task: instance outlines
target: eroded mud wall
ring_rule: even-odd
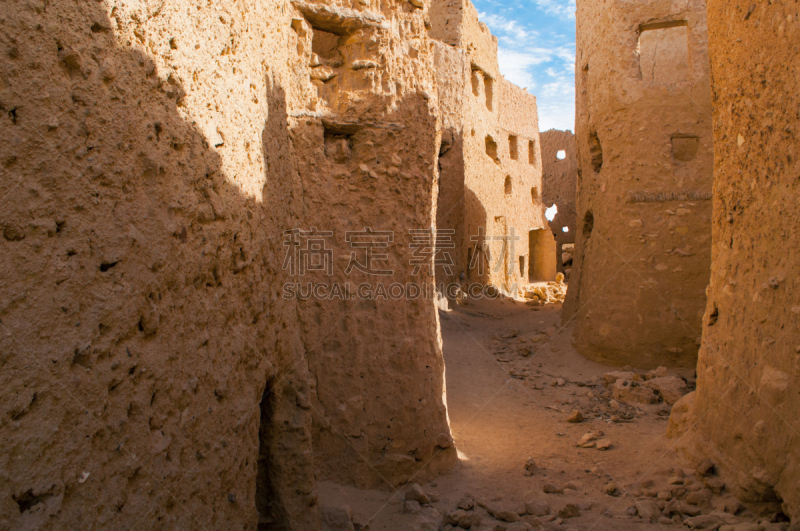
[[[302,334],[313,382],[309,407],[314,419],[314,451],[318,477],[369,487],[392,487],[415,475],[417,480],[451,467],[457,459],[449,432],[444,399],[444,370],[434,298],[432,262],[434,243],[430,229],[435,226],[440,131],[434,76],[434,50],[425,27],[425,10],[405,2],[386,4],[359,4],[357,11],[331,5],[293,3],[290,65],[296,89],[289,102],[289,131],[292,139],[293,175],[304,191],[298,229],[318,231],[316,236],[300,239],[297,259],[315,242],[325,250],[315,255],[322,268],[311,267],[315,259],[310,255],[307,270],[294,275]]]
[[[710,50],[713,77],[715,160],[713,235],[713,265],[698,366],[698,383],[687,425],[700,458],[709,456],[725,477],[728,487],[748,501],[782,502],[784,514],[800,519],[800,437],[797,426],[797,413],[800,408],[800,343],[798,294],[798,250],[800,214],[797,203],[800,148],[797,125],[800,120],[800,78],[796,67],[800,58],[800,27],[797,4],[711,0],[708,7]]]
[[[563,320],[574,319],[574,343],[583,355],[599,361],[647,368],[660,365],[693,366],[696,361],[710,265],[712,155],[711,110],[705,3],[662,0],[644,3],[633,3],[614,0],[580,0],[577,6],[576,108],[576,136],[579,158],[579,175],[575,261]]]
[[[303,191],[292,178],[286,118],[288,19],[277,4],[254,1],[166,2],[52,0],[3,3],[0,98],[2,134],[0,180],[0,271],[0,361],[2,473],[0,477],[0,527],[23,529],[98,527],[113,529],[197,528],[254,528],[257,522],[256,493],[260,422],[265,435],[262,492],[269,492],[263,517],[299,529],[317,528],[309,412],[302,407],[307,384],[303,349],[292,303],[280,299],[282,245],[279,228],[291,219]],[[271,391],[266,400],[273,418],[260,419],[264,390]]]
[[[540,134],[541,142],[542,162],[543,202],[546,208],[555,204],[558,210],[553,220],[549,224],[556,240],[556,260],[558,271],[563,272],[571,269],[571,264],[564,265],[562,257],[562,245],[575,243],[576,218],[577,172],[578,174],[577,153],[575,138],[571,131],[562,131],[551,129]],[[559,152],[563,152],[563,159],[558,158]],[[565,226],[568,230],[564,231]]]
[[[439,166],[441,170],[441,192],[438,203],[440,227],[454,230],[456,266],[448,276],[437,271],[439,281],[461,283],[465,288],[472,283],[490,284],[516,296],[529,279],[532,263],[551,263],[555,245],[551,238],[533,251],[529,245],[529,230],[545,229],[541,198],[541,158],[535,97],[505,80],[500,74],[497,64],[497,40],[479,20],[474,7],[468,2],[455,4],[439,3],[435,9],[448,24],[432,24],[431,37],[444,42],[436,44],[436,67],[441,110],[445,126]],[[541,280],[552,280],[556,272],[548,270]]]

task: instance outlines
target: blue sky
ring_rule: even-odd
[[[499,41],[498,59],[501,73],[510,81],[522,87],[527,87],[528,92],[537,96],[540,130],[557,129],[574,131],[574,72],[575,50],[575,0],[510,0],[503,2],[488,0],[473,0],[482,21],[487,24]]]

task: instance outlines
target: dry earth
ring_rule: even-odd
[[[537,306],[509,300],[471,302],[440,314],[446,366],[448,411],[461,464],[451,473],[421,487],[422,492],[411,494],[408,484],[394,493],[345,487],[328,482],[320,484],[321,513],[331,529],[411,530],[446,529],[449,514],[456,518],[481,520],[470,528],[482,530],[569,529],[589,530],[682,528],[677,524],[702,510],[701,520],[689,520],[699,528],[718,528],[723,520],[735,530],[784,529],[789,524],[771,524],[766,517],[756,518],[722,490],[719,496],[708,487],[720,488],[721,480],[712,473],[703,475],[678,460],[673,441],[665,437],[670,406],[664,403],[627,405],[614,402],[603,375],[622,368],[610,368],[582,358],[570,344],[571,329],[559,329],[560,304]],[[587,432],[599,436],[588,444],[606,441],[612,443],[606,451],[577,447]],[[688,515],[673,514],[670,521],[659,508],[681,506]],[[536,511],[535,500],[549,504],[548,515],[524,515]],[[694,384],[691,371],[669,371],[688,380],[688,389]],[[567,422],[573,410],[579,410],[586,419],[578,423]],[[461,501],[469,506],[469,497],[475,500],[474,508],[455,514]],[[405,499],[429,496],[431,502],[420,506]],[[603,492],[611,483],[618,489],[613,496]],[[652,521],[638,515],[653,509]],[[502,517],[513,520],[522,512],[519,523],[504,522]],[[535,465],[532,473],[525,468],[530,459]],[[352,511],[353,528],[344,513]]]

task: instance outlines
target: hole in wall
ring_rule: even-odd
[[[480,86],[483,79],[482,73],[478,70],[473,69],[471,76],[472,92],[475,97],[478,97],[480,94]]]
[[[558,212],[558,208],[556,204],[551,205],[553,206],[547,208],[545,212],[545,216],[548,221],[552,222],[557,214]]]
[[[589,136],[589,145],[591,161],[595,173],[599,173],[601,171],[603,163],[603,153],[601,143],[597,133],[593,131]]]
[[[562,226],[562,232],[565,233],[569,233],[569,228],[568,226],[564,226],[563,228]]]
[[[351,158],[353,143],[353,134],[349,134],[339,129],[324,127],[324,148],[326,157],[331,159],[340,164],[346,163]]]
[[[528,158],[529,164],[534,165],[536,161],[536,146],[535,141],[532,140],[528,142]]]
[[[558,150],[556,154],[556,158],[559,160],[565,160],[566,158],[566,151],[564,150]]]
[[[508,142],[509,140],[509,148],[510,158],[513,160],[518,160],[518,140],[517,136],[513,135],[509,135]]]
[[[498,148],[497,144],[491,136],[487,135],[485,139],[485,146],[486,154],[491,158],[498,164],[500,163],[498,155]]]
[[[513,191],[513,187],[512,180],[510,176],[506,176],[504,186],[504,193],[507,195],[511,195]]]
[[[485,103],[486,107],[489,111],[493,111],[493,79],[484,73],[484,79]]]
[[[537,188],[532,186],[531,191],[531,198],[532,202],[534,205],[538,202],[539,198],[539,193]]]
[[[660,23],[641,25],[639,29],[640,33],[637,50],[639,57],[641,76],[644,82],[658,84],[669,84],[686,80],[688,76],[688,39],[689,35],[687,21],[669,21]]]
[[[687,162],[692,160],[696,157],[699,145],[699,138],[696,136],[676,134],[671,137],[672,151],[673,157],[677,160],[683,162]]]
[[[523,256],[519,256],[519,272],[520,276],[524,277],[525,273],[525,257]]]
[[[340,36],[320,29],[313,28],[312,47],[312,52],[316,54],[323,59],[341,64],[343,61],[342,55],[338,48],[340,40]]]
[[[585,213],[583,223],[583,237],[588,238],[593,230],[594,220],[593,212],[590,210]]]

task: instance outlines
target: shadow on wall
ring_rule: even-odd
[[[7,5],[0,35],[5,82],[0,88],[3,138],[14,139],[1,145],[0,216],[4,238],[0,238],[0,344],[1,434],[6,458],[0,503],[0,526],[18,529],[85,526],[87,515],[107,528],[197,527],[255,527],[256,470],[259,457],[259,406],[268,378],[274,377],[274,389],[262,411],[269,411],[266,446],[273,465],[263,468],[260,483],[272,483],[271,499],[265,500],[278,524],[310,529],[318,527],[310,452],[309,413],[297,408],[295,395],[307,385],[292,305],[276,297],[282,251],[281,224],[292,217],[292,188],[284,95],[279,85],[268,87],[269,114],[262,105],[263,152],[270,164],[262,201],[247,195],[223,173],[221,156],[237,157],[238,151],[223,138],[210,141],[177,110],[186,105],[185,92],[177,75],[164,76],[147,54],[117,43],[104,3],[52,0],[44,7],[18,3]],[[242,179],[266,180],[261,165],[240,157],[236,162],[252,171]],[[292,419],[292,431],[277,427]]]
[[[490,280],[490,271],[496,264],[497,257],[492,255],[492,245],[482,237],[492,234],[493,220],[487,219],[487,213],[479,197],[469,188],[464,189],[464,202],[466,226],[466,230],[464,235],[467,252],[466,262],[467,266],[466,279],[469,283],[475,283],[488,284]],[[474,236],[477,241],[471,241]]]

